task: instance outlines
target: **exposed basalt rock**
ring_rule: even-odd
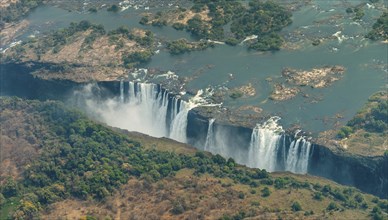
[[[263,115],[259,108],[255,108],[254,106],[250,107],[242,107],[242,109],[233,110],[218,106],[201,106],[192,110],[203,116],[206,118],[212,118],[216,119],[217,123],[222,124],[233,126],[240,126],[250,128],[256,127],[256,124],[263,122],[268,118],[268,115]],[[259,114],[254,111],[259,111]]]
[[[295,87],[290,87],[292,88],[287,87],[282,84],[277,84],[274,86],[274,90],[270,96],[270,99],[278,101],[282,101],[290,99],[296,96],[300,91],[300,89]]]
[[[255,106],[247,105],[246,106],[242,106],[240,107],[235,111],[240,112],[250,111],[251,113],[255,113],[259,114],[263,112],[263,109],[259,107]]]
[[[373,194],[383,198],[388,198],[388,171],[388,156],[369,157],[352,155],[342,151],[333,152],[328,148],[321,145],[314,145],[314,150],[313,150],[309,165],[309,174],[321,176],[335,181],[342,184],[355,186],[365,192]]]
[[[284,101],[296,97],[299,93],[303,92],[303,97],[308,98],[310,97],[305,91],[305,86],[309,86],[313,88],[325,88],[331,86],[335,82],[341,79],[344,72],[345,72],[345,68],[341,66],[335,65],[337,66],[327,66],[320,68],[314,68],[310,70],[300,70],[289,68],[283,69],[281,78],[275,80],[271,79],[266,81],[273,83],[274,88],[269,98],[276,101]],[[314,103],[317,100],[313,100]]]
[[[248,83],[247,85],[244,85],[240,87],[234,88],[230,90],[231,95],[236,94],[240,94],[242,98],[243,97],[251,97],[256,95],[256,90],[253,86],[252,83]]]
[[[303,70],[298,70],[290,68],[285,68],[282,72],[282,77],[284,77],[288,83],[300,86],[310,86],[314,88],[322,88],[330,86],[334,82],[339,80],[341,76],[345,71],[345,68],[341,66],[329,66],[321,68],[315,68],[309,71]]]

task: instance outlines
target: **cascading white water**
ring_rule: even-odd
[[[295,140],[292,141],[288,149],[288,152],[284,152],[286,148],[285,144],[286,142],[283,128],[277,124],[279,117],[272,117],[262,125],[258,125],[253,129],[249,149],[246,165],[250,167],[265,169],[270,172],[275,171],[284,170],[296,173],[305,174],[308,170],[308,165],[311,147],[311,143],[303,137],[297,138],[299,131],[295,134]],[[279,156],[284,159],[284,168],[278,168],[279,162]],[[279,153],[279,150],[284,151]]]
[[[168,92],[160,89],[154,84],[143,83],[125,82],[121,79],[120,84],[120,96],[116,98],[103,100],[96,99],[92,92],[93,85],[85,86],[84,91],[76,92],[77,99],[83,99],[83,105],[86,105],[87,111],[97,117],[104,122],[112,126],[143,133],[156,137],[169,137],[178,141],[186,143],[187,114],[190,109],[186,107],[186,103],[175,98],[169,98]],[[129,84],[126,92],[125,83]],[[172,109],[169,112],[169,105]],[[93,86],[98,88],[96,85]]]
[[[96,86],[91,85],[85,86],[83,91],[76,92],[76,100],[83,100],[81,105],[86,106],[88,112],[97,117],[107,124],[132,131],[136,131],[157,137],[167,137],[187,144],[187,138],[186,134],[188,121],[187,119],[189,110],[204,103],[199,99],[200,94],[186,102],[170,97],[167,91],[160,89],[156,84],[138,83],[120,81],[120,96],[112,99],[96,99],[93,91],[100,89]],[[219,154],[226,158],[232,157],[237,163],[244,164],[250,167],[265,169],[270,172],[284,170],[296,173],[306,173],[308,168],[308,164],[311,147],[311,143],[302,137],[296,139],[287,147],[283,128],[277,123],[280,117],[272,117],[262,125],[258,125],[253,129],[249,146],[245,147],[235,144],[242,142],[236,141],[241,137],[236,136],[235,132],[226,126],[218,126],[215,130],[215,119],[209,119],[206,141],[204,145],[198,147],[214,154]],[[127,89],[125,83],[128,83]]]
[[[303,174],[307,173],[308,169],[308,163],[311,147],[311,143],[303,138],[305,137],[301,137],[291,142],[287,156],[285,170],[290,172]]]
[[[121,103],[124,103],[124,82],[122,79],[120,82],[120,99]]]
[[[248,159],[245,164],[250,167],[265,169],[268,171],[275,171],[277,163],[277,154],[279,146],[283,131],[282,127],[277,124],[277,121],[281,119],[278,117],[272,117],[266,122],[262,125],[258,125],[252,130],[251,140],[248,152]]]
[[[172,139],[185,143],[187,143],[187,137],[186,133],[187,127],[187,122],[188,112],[189,110],[184,102],[181,102],[179,112],[175,109],[177,109],[177,105],[174,105],[174,111],[172,115],[172,124],[171,122],[169,137]]]
[[[213,147],[215,147],[214,134],[214,125],[215,119],[210,119],[209,122],[208,128],[204,150],[207,151],[211,152]]]

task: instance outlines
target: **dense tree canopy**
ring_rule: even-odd
[[[376,22],[373,26],[373,29],[365,36],[368,38],[372,40],[388,40],[388,12],[384,12],[381,16]]]

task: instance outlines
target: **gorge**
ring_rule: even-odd
[[[9,66],[3,65],[1,66],[8,71],[1,71],[1,94],[10,96],[14,95],[31,99],[38,99],[42,100],[53,99],[61,100],[85,110],[90,116],[109,125],[133,131],[143,132],[156,137],[167,137],[194,146],[199,149],[218,154],[226,158],[232,157],[236,162],[251,167],[256,167],[272,171],[287,171],[296,173],[316,175],[331,179],[339,183],[354,186],[366,192],[386,198],[388,177],[384,171],[388,166],[388,158],[383,156],[357,156],[344,152],[334,151],[327,147],[315,143],[299,133],[293,134],[287,133],[278,123],[280,118],[272,117],[253,128],[217,123],[217,120],[206,118],[196,111],[194,103],[182,100],[171,94],[160,85],[155,84],[123,81],[100,82],[92,84],[81,84],[68,81],[52,81],[35,78],[18,66],[13,65]],[[31,94],[31,90],[40,92]],[[13,74],[8,74],[13,70]]]

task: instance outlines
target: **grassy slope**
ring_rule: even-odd
[[[42,189],[27,182],[22,182],[24,178],[32,178],[29,172],[25,173],[27,167],[38,167],[33,171],[38,172],[47,161],[39,161],[43,159],[65,163],[66,157],[61,154],[57,154],[44,144],[58,146],[60,151],[67,131],[59,129],[61,125],[55,124],[47,118],[47,114],[61,116],[64,120],[69,116],[74,119],[76,124],[85,123],[92,128],[97,128],[101,131],[120,138],[121,143],[127,143],[126,138],[81,116],[74,116],[75,112],[70,111],[62,105],[51,102],[42,103],[17,99],[1,98],[0,103],[2,125],[7,124],[7,128],[2,126],[3,138],[11,135],[15,125],[22,134],[32,132],[42,143],[37,149],[38,154],[34,156],[35,160],[41,162],[36,163],[26,160],[23,166],[15,165],[19,172],[24,173],[19,180],[19,185],[26,187],[19,191],[16,197],[12,196],[8,199],[6,205],[1,207],[2,218],[15,209],[21,209],[20,203],[27,200],[26,192],[33,190],[38,194],[40,207],[38,209],[43,219],[54,219],[59,217],[78,218],[88,215],[100,218],[126,218],[132,216],[142,219],[181,219],[185,218],[192,219],[204,218],[217,219],[223,216],[227,219],[232,216],[236,219],[249,216],[261,219],[276,218],[311,218],[364,219],[370,217],[373,208],[379,203],[381,207],[386,209],[388,202],[384,200],[377,200],[371,195],[362,194],[357,190],[339,185],[321,178],[283,173],[270,174],[270,177],[250,178],[248,173],[255,173],[257,169],[251,169],[239,166],[219,165],[213,162],[218,157],[197,154],[195,150],[179,143],[165,139],[157,139],[134,133],[128,133],[129,145],[134,141],[140,142],[141,147],[139,152],[135,149],[131,152],[140,156],[151,163],[155,163],[159,154],[165,159],[182,160],[183,164],[179,169],[157,179],[150,177],[149,172],[145,172],[141,175],[130,174],[122,186],[114,186],[105,197],[98,199],[93,199],[96,192],[92,191],[84,199],[77,197],[72,188],[66,188],[69,192],[66,196],[58,197],[53,196],[54,200],[45,204],[38,192]],[[183,160],[197,160],[207,163],[207,171],[201,172],[199,166],[188,167]],[[8,159],[22,158],[31,155],[19,153],[0,158],[2,163]],[[16,142],[8,146],[16,152],[23,152],[23,144]],[[84,176],[99,175],[93,168],[77,177],[82,179]],[[299,211],[291,211],[291,205],[297,200],[303,209]],[[83,141],[82,149],[93,153],[95,148]],[[127,149],[113,147],[112,151],[105,152],[109,158],[109,153],[120,154],[116,151]],[[322,202],[312,198],[315,193],[322,193]],[[333,210],[326,210],[330,202],[336,203],[337,208]],[[263,197],[262,190],[267,187],[271,193],[268,197]],[[361,202],[354,201],[358,193],[363,198]],[[76,173],[83,168],[75,167],[70,171]],[[43,193],[45,189],[52,190],[52,185],[44,185]],[[76,130],[71,133],[80,137],[86,133],[78,134]],[[176,154],[157,153],[160,149],[163,152],[175,152]],[[157,149],[155,154],[144,149]],[[157,163],[152,166],[163,166],[165,162]],[[55,133],[46,128],[56,128]],[[132,163],[127,157],[123,162]],[[4,114],[4,112],[14,112],[18,114]],[[186,157],[173,155],[184,153]],[[50,177],[54,185],[59,183]],[[386,213],[382,212],[381,216],[387,217]],[[305,211],[310,213],[305,217]],[[101,162],[96,158],[95,163]],[[25,198],[20,202],[19,197]],[[24,128],[17,125],[24,124]],[[114,172],[121,172],[120,168]],[[4,186],[1,191],[4,195]],[[76,144],[71,148],[76,149]],[[34,125],[40,122],[40,126]],[[64,172],[63,175],[71,175]],[[63,120],[64,125],[68,122]],[[361,203],[365,204],[363,209]]]

